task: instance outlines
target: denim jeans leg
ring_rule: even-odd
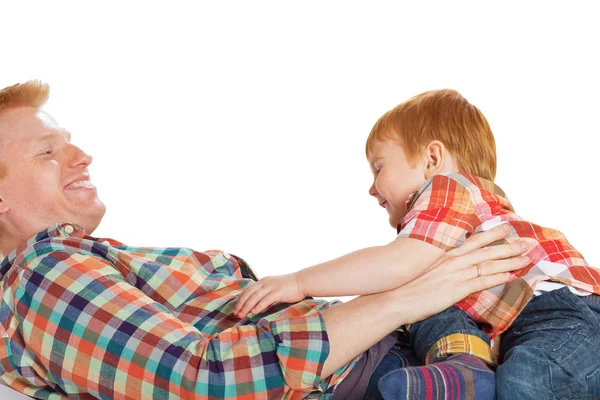
[[[389,372],[402,368],[405,368],[411,366],[418,366],[422,365],[411,348],[408,347],[394,346],[388,353],[377,367],[370,379],[364,398],[366,400],[382,400],[383,398],[378,387],[378,383],[380,378]]]
[[[410,339],[416,354],[420,361],[425,363],[425,357],[432,346],[440,339],[451,334],[458,333],[462,333],[472,335],[478,337],[489,345],[490,343],[488,335],[480,330],[475,322],[463,311],[455,306],[453,306],[441,312],[424,320],[411,325],[410,330]]]
[[[527,399],[566,399],[571,400],[594,399],[600,395],[600,328],[597,311],[586,304],[592,300],[578,297],[565,287],[533,298],[509,329],[502,336],[500,346],[500,355],[503,361],[497,370],[497,396],[499,400]],[[600,302],[596,308],[600,312]]]

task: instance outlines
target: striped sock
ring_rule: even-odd
[[[384,399],[389,400],[393,399],[412,400],[416,399],[427,400],[460,400],[475,399],[480,400],[495,399],[495,374],[486,363],[475,357],[463,354],[459,354],[447,358],[443,361],[420,367],[414,367],[404,368],[393,371],[382,377],[379,381],[379,388]]]

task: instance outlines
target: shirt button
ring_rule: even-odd
[[[102,240],[102,244],[107,245],[105,246],[110,246],[110,242],[108,240],[104,240],[103,242]]]
[[[64,228],[65,232],[68,234],[69,234],[73,233],[74,229],[73,226],[69,225],[66,225]]]

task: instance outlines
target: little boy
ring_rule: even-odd
[[[236,309],[242,315],[249,311],[256,313],[276,302],[291,301],[307,296],[357,295],[384,291],[404,284],[426,271],[420,266],[431,265],[448,250],[458,246],[472,234],[508,223],[512,229],[506,241],[526,240],[523,269],[514,274],[506,284],[469,296],[453,307],[410,327],[410,339],[417,355],[428,366],[397,369],[386,374],[378,383],[384,398],[472,398],[489,391],[496,360],[490,349],[490,340],[501,335],[499,357],[503,362],[497,369],[496,391],[499,399],[593,399],[600,395],[600,302],[600,272],[589,265],[560,232],[529,223],[517,216],[503,191],[493,183],[496,170],[495,140],[487,121],[481,112],[454,90],[439,90],[420,94],[384,114],[374,126],[367,141],[367,154],[375,179],[369,191],[388,212],[390,225],[399,231],[396,240],[386,246],[365,249],[289,275],[265,278],[244,293]],[[476,265],[478,273],[487,265]]]

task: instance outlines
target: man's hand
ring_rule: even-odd
[[[258,314],[273,304],[282,302],[287,303],[293,303],[303,300],[306,296],[302,291],[299,284],[296,273],[286,275],[265,277],[250,286],[242,293],[235,306],[234,313],[238,318],[243,318],[249,313]]]

